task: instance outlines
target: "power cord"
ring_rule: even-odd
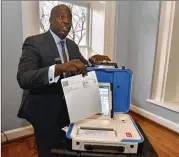
[[[31,147],[29,141],[27,140],[25,141],[28,143],[29,149],[37,149],[36,143],[34,139],[34,143],[33,147]]]
[[[27,139],[26,141],[28,144],[30,150],[33,149],[37,150],[36,142],[34,138],[34,144],[31,148],[29,141]],[[34,157],[35,154],[38,154],[38,152],[36,151],[32,153],[31,157]]]
[[[36,149],[37,151],[37,148],[35,140],[34,139],[34,143],[33,147],[31,147],[29,142],[26,138],[25,140],[19,140],[19,142],[23,142],[26,141],[30,150],[32,149]],[[1,130],[1,133],[5,136],[6,140],[6,144],[10,143],[9,142],[9,141],[6,134],[5,135],[4,131]],[[31,157],[35,157],[33,156],[39,152],[36,151],[32,153],[34,154],[31,155]]]
[[[36,142],[34,138],[34,144],[31,148],[31,146],[28,140],[26,139],[23,140],[19,140],[19,142],[26,142],[28,144],[29,150],[31,150],[35,149],[36,150],[32,153],[31,157],[34,157],[35,154],[38,154],[37,149]]]

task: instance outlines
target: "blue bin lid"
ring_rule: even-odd
[[[133,73],[132,72],[130,69],[126,69],[110,68],[101,68],[91,67],[87,69],[89,70],[87,71],[95,71],[96,73],[97,78],[98,82],[103,83],[111,83],[112,85],[112,94],[113,92],[112,98],[113,108],[113,112],[121,112],[125,113],[129,111],[131,98],[131,94],[132,78]]]

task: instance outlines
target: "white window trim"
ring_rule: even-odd
[[[151,99],[147,99],[147,102],[151,103],[164,108],[177,112],[179,112],[179,103],[167,102],[162,102]]]
[[[116,14],[116,1],[105,1],[105,29],[104,34],[105,32],[104,37],[104,55],[110,56],[108,57],[111,58],[112,61],[114,61],[114,48],[115,44],[114,46],[115,40],[115,22],[116,18],[115,20]]]
[[[29,36],[37,34],[39,34],[40,30],[39,25],[40,25],[39,16],[36,15],[39,15],[39,2],[37,1],[22,1],[21,4],[22,13],[22,17],[23,39],[24,40]]]
[[[161,2],[160,15],[159,29],[158,36],[158,41],[156,49],[155,64],[154,66],[153,81],[150,99],[147,99],[148,102],[155,104],[174,111],[179,112],[179,103],[165,102],[164,101],[165,91],[166,87],[167,75],[169,63],[170,54],[170,50],[172,37],[173,26],[175,10],[175,1],[163,1]]]

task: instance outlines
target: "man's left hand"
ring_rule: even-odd
[[[92,61],[92,63],[97,62],[101,62],[106,61],[107,62],[112,60],[107,56],[105,55],[101,55],[97,54],[98,55],[92,55],[94,56],[90,57],[90,61]]]
[[[89,60],[92,64],[96,62],[101,62],[106,61],[107,62],[112,60],[107,56],[105,55],[101,55],[97,54],[98,55],[93,55],[93,56],[89,58]],[[87,75],[87,70],[85,67],[81,72],[81,73],[83,77]]]

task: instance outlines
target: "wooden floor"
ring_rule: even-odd
[[[130,113],[130,114],[133,118],[133,119],[139,123],[146,135],[156,151],[158,153],[159,157],[179,157],[179,134],[173,133],[173,132],[166,129],[153,122],[150,121],[134,113]]]
[[[179,135],[160,126],[134,113],[130,112],[129,114],[133,117],[133,119],[137,121],[140,125],[155,149],[160,157],[179,157]],[[2,157],[37,157],[36,150],[34,147],[34,137],[32,137],[20,142],[14,142],[10,144],[2,146]]]

